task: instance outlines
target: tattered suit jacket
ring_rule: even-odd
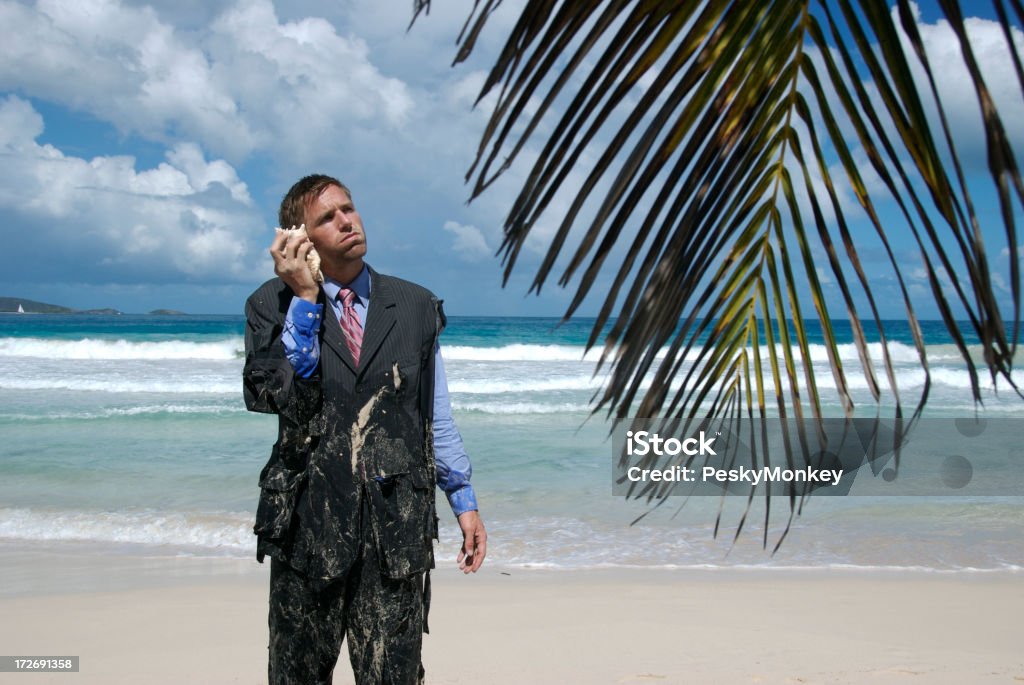
[[[254,530],[258,538],[257,555],[261,562],[266,554],[286,562],[312,580],[325,583],[345,575],[357,556],[365,526],[360,526],[360,515],[369,512],[369,527],[386,575],[393,578],[409,577],[433,567],[432,541],[438,534],[433,492],[435,472],[431,432],[434,348],[445,321],[440,301],[427,290],[409,282],[371,271],[372,295],[367,314],[359,367],[354,363],[333,308],[324,305],[319,366],[311,379],[297,376],[285,354],[281,334],[293,293],[279,278],[268,281],[252,294],[246,304],[244,395],[248,410],[278,414],[279,432],[269,460],[260,475],[260,496]]]

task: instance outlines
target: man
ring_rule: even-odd
[[[247,409],[279,415],[279,436],[260,478],[261,493],[256,519],[258,560],[271,556],[269,678],[271,684],[329,683],[345,636],[356,683],[419,683],[423,677],[420,653],[429,600],[429,573],[437,530],[432,483],[444,489],[465,537],[456,562],[465,573],[478,571],[486,553],[486,534],[469,480],[471,467],[452,419],[438,337],[445,323],[441,302],[428,291],[412,283],[375,272],[365,264],[365,230],[347,187],[334,178],[315,174],[299,180],[283,198],[279,215],[281,227],[305,224],[308,237],[280,232],[270,247],[277,276],[253,292],[246,305],[244,389]],[[318,285],[306,263],[307,253],[316,248],[325,282]]]

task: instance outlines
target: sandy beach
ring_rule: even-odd
[[[1024,622],[1024,581],[1019,574],[796,570],[640,570],[545,571],[492,567],[471,578],[444,567],[435,573],[430,635],[426,637],[424,657],[429,683],[554,683],[1024,683],[1024,654],[1019,646]],[[104,558],[91,555],[33,552],[7,557],[8,596],[0,600],[0,642],[6,655],[80,655],[82,668],[78,674],[1,674],[2,683],[265,683],[267,567],[243,560]],[[334,683],[352,683],[345,655]],[[20,582],[11,571],[18,566],[26,571]]]

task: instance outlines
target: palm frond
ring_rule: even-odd
[[[1019,334],[1020,290],[1016,220],[1024,199],[1024,185],[1008,133],[977,61],[958,1],[938,0],[939,8],[957,38],[984,127],[989,175],[1003,225],[999,241],[983,237],[975,180],[969,178],[909,1],[864,0],[743,2],[731,0],[527,0],[479,96],[499,93],[468,176],[475,199],[533,146],[537,155],[504,223],[503,261],[506,281],[519,261],[527,238],[560,197],[568,200],[530,288],[538,293],[553,275],[576,290],[564,317],[574,315],[589,296],[603,299],[588,347],[605,340],[599,367],[608,366],[609,378],[594,407],[617,416],[664,416],[698,422],[737,416],[824,418],[823,391],[814,375],[807,327],[818,323],[841,410],[851,418],[856,409],[850,378],[863,377],[873,405],[892,400],[896,419],[919,419],[929,396],[931,375],[908,272],[894,240],[899,235],[915,244],[934,304],[968,369],[973,400],[983,401],[980,369],[1016,389],[1011,373]],[[878,293],[842,193],[851,195],[894,279],[926,381],[907,411],[895,370]],[[1012,35],[1024,21],[1021,0],[995,0],[994,7],[1023,94],[1024,69]],[[466,59],[500,0],[475,1],[455,61]],[[999,309],[990,254],[1007,246],[1013,311],[1008,320]],[[833,320],[848,319],[858,356],[856,364],[844,364]],[[874,355],[862,320],[872,322],[883,344]],[[892,204],[903,222],[883,221],[880,203]],[[976,337],[983,351],[981,361],[971,356],[968,341]],[[651,488],[640,495],[659,499],[666,492]],[[789,500],[789,522],[801,503]]]

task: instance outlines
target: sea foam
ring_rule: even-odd
[[[243,354],[241,339],[225,339],[211,342],[169,341],[136,341],[89,338],[77,340],[61,340],[37,338],[1,338],[0,343],[0,357],[15,357],[80,360],[95,359],[120,360],[186,360],[190,359],[227,360],[240,358]]]
[[[80,541],[148,545],[173,545],[244,555],[255,549],[255,539],[252,533],[252,515],[245,513],[183,513],[150,511],[130,512],[76,512],[46,511],[18,508],[14,509],[0,509],[0,539],[28,541]]]
[[[156,393],[204,395],[209,394],[241,394],[241,379],[206,380],[202,379],[187,380],[119,379],[108,379],[69,376],[62,378],[0,378],[0,389],[35,390],[68,390],[113,393]]]
[[[0,357],[14,357],[81,360],[234,360],[245,355],[241,338],[228,338],[206,342],[173,340],[165,341],[131,341],[123,339],[85,338],[77,340],[9,337],[0,339]],[[442,339],[442,352],[446,361],[515,362],[598,362],[606,350],[600,345],[588,350],[583,345],[555,345],[513,344],[490,347],[459,345],[444,345]],[[914,346],[898,342],[891,342],[886,346],[893,364],[920,364],[920,355]],[[960,352],[953,345],[935,345],[927,347],[927,359],[934,364],[960,360]],[[859,363],[860,357],[856,344],[849,343],[837,345],[838,357],[841,361]],[[829,359],[827,348],[821,344],[809,344],[808,349],[811,362],[827,363]],[[867,344],[867,352],[876,365],[884,359],[881,342]],[[700,351],[696,348],[686,352],[685,359],[691,362],[698,359]],[[662,347],[655,359],[663,359],[668,355],[669,347]],[[796,359],[801,358],[802,352],[795,344],[790,351]],[[759,351],[763,360],[768,358],[770,350],[762,345]],[[783,357],[784,347],[779,343],[774,348],[779,357]]]

